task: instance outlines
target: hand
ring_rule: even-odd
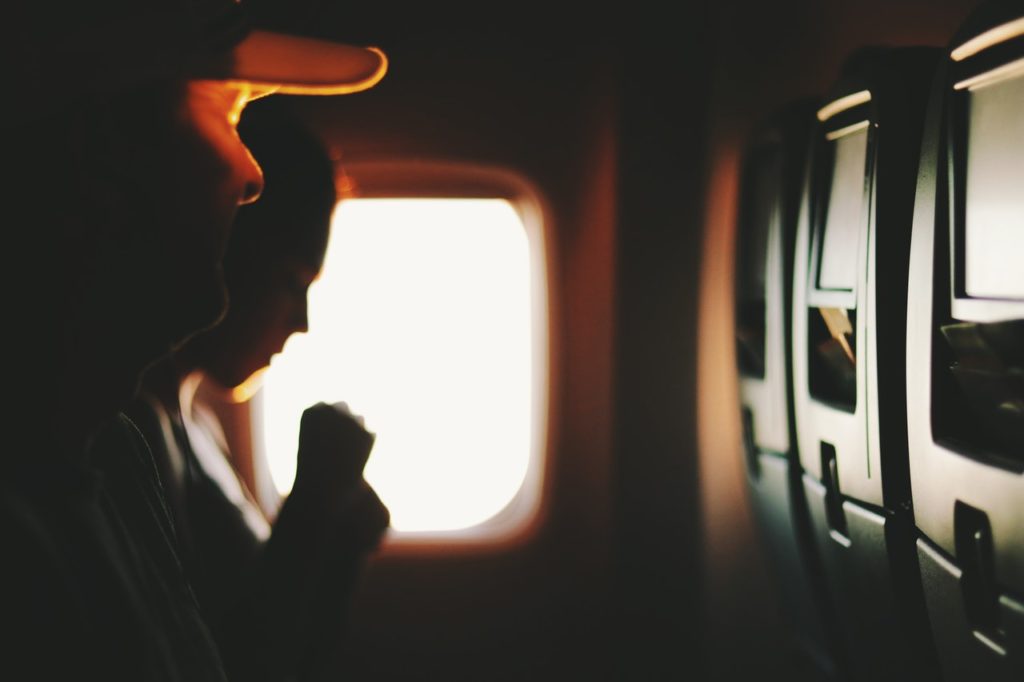
[[[301,417],[296,477],[292,496],[298,495],[332,515],[350,506],[365,484],[363,480],[363,471],[376,437],[365,428],[363,419],[351,412],[345,403],[328,404],[321,402],[306,409]]]
[[[353,543],[360,547],[370,549],[378,547],[390,525],[390,513],[375,491],[364,479],[350,505],[343,511],[342,516],[338,519],[341,533],[350,538]]]

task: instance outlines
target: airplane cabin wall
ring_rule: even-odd
[[[710,638],[709,678],[722,680],[745,679],[769,670],[791,671],[795,663],[786,645],[783,614],[774,575],[755,531],[747,498],[740,439],[740,420],[734,349],[732,280],[739,159],[746,136],[760,120],[797,98],[822,95],[838,76],[841,63],[855,49],[869,45],[946,45],[959,25],[978,4],[978,0],[902,1],[867,0],[856,3],[827,3],[799,0],[776,3],[753,3],[729,0],[720,4],[715,45],[715,78],[710,106],[711,132],[701,302],[699,353],[699,425],[702,514],[706,543],[707,607]],[[736,642],[742,642],[749,655],[735,656]]]

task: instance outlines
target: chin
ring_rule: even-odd
[[[262,380],[265,368],[256,371],[250,375],[244,380],[233,385],[229,391],[229,395],[232,400],[237,403],[246,402],[254,397],[262,387]]]
[[[247,384],[251,384],[260,380],[266,368],[265,364],[258,366],[251,366],[243,368],[233,373],[230,385],[231,389],[238,389]]]
[[[223,363],[214,361],[215,362],[204,362],[201,366],[206,377],[210,379],[221,389],[229,392],[234,390],[246,382],[250,374],[237,371],[233,367],[227,366]]]

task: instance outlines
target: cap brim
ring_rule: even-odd
[[[248,83],[256,90],[272,91],[284,94],[315,95],[336,95],[353,93],[371,88],[382,79],[387,70],[388,62],[383,52],[375,47],[360,47],[311,38],[289,35],[261,30],[252,30],[247,37],[234,47],[229,72],[222,75],[223,79]]]

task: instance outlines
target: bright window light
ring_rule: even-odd
[[[507,507],[527,481],[536,440],[535,335],[530,244],[521,217],[507,200],[495,199],[347,199],[338,204],[322,275],[309,291],[309,333],[293,337],[266,373],[261,394],[263,445],[273,480],[280,493],[289,492],[295,476],[295,453],[302,409],[319,401],[346,402],[377,436],[365,475],[392,513],[392,528],[398,531],[457,531],[483,523]]]

